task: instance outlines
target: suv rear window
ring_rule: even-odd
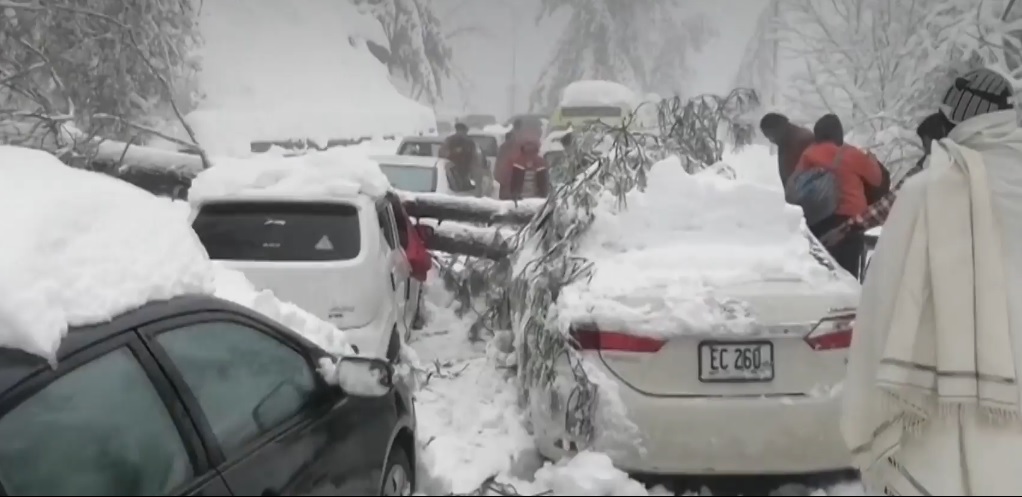
[[[361,245],[358,210],[354,205],[324,203],[264,202],[234,202],[202,206],[193,223],[193,228],[212,260],[268,261],[332,261],[353,259],[360,253]]]

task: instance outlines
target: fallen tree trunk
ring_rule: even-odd
[[[528,199],[518,202],[485,198],[464,197],[433,193],[419,193],[401,192],[400,196],[407,212],[413,218],[428,218],[446,221],[455,221],[486,225],[501,224],[524,224],[530,221],[541,208],[545,199]]]
[[[420,220],[421,224],[432,226],[435,230],[433,237],[426,240],[426,245],[429,250],[494,260],[501,260],[509,256],[512,250],[509,240],[516,232],[515,228],[505,227],[479,227],[450,222],[437,223],[431,220]]]

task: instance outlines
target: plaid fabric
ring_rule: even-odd
[[[826,246],[831,246],[844,238],[845,234],[854,229],[867,231],[878,226],[882,226],[890,213],[897,196],[897,192],[907,179],[921,171],[923,160],[910,170],[891,191],[884,196],[878,201],[870,205],[863,214],[854,217],[820,237],[820,241]]]

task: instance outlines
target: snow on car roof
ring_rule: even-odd
[[[20,349],[55,363],[60,343],[69,328],[100,323],[152,301],[165,300],[184,295],[214,295],[248,307],[296,331],[329,352],[347,355],[354,354],[341,330],[290,303],[279,301],[271,292],[256,290],[243,274],[212,262],[188,222],[188,204],[153,195],[128,183],[103,174],[67,167],[48,152],[0,145],[0,205],[6,213],[0,220],[4,241],[0,250],[0,348]]]
[[[638,98],[634,92],[622,84],[610,81],[598,80],[585,80],[574,82],[565,87],[562,93],[560,106],[607,106],[634,105]]]
[[[68,167],[48,152],[0,145],[0,166],[4,178],[0,183],[0,205],[5,213],[0,222],[4,240],[0,254],[0,347],[21,349],[54,361],[59,344],[68,327],[98,323],[151,301],[213,291],[212,265],[185,218],[186,209],[113,177]]]
[[[194,205],[210,201],[234,197],[325,198],[350,198],[361,194],[381,198],[390,188],[390,184],[376,162],[362,151],[343,148],[336,148],[300,156],[286,157],[268,154],[247,158],[218,158],[212,167],[199,174],[192,182],[189,192],[189,201]]]
[[[781,191],[752,183],[730,180],[711,174],[687,174],[676,156],[653,165],[645,192],[629,192],[626,207],[618,209],[615,198],[602,198],[592,226],[580,241],[576,254],[594,262],[595,272],[591,280],[575,282],[564,289],[557,303],[562,327],[581,322],[603,322],[626,323],[630,331],[657,334],[672,333],[676,330],[702,330],[720,323],[714,303],[728,299],[728,289],[748,284],[782,281],[811,287],[816,290],[854,291],[856,281],[850,276],[838,274],[818,263],[812,256],[810,242],[804,233],[802,212],[786,203]]]

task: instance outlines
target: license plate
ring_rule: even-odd
[[[774,380],[774,356],[773,345],[770,341],[738,342],[704,341],[699,344],[699,379],[703,382],[768,382]]]

